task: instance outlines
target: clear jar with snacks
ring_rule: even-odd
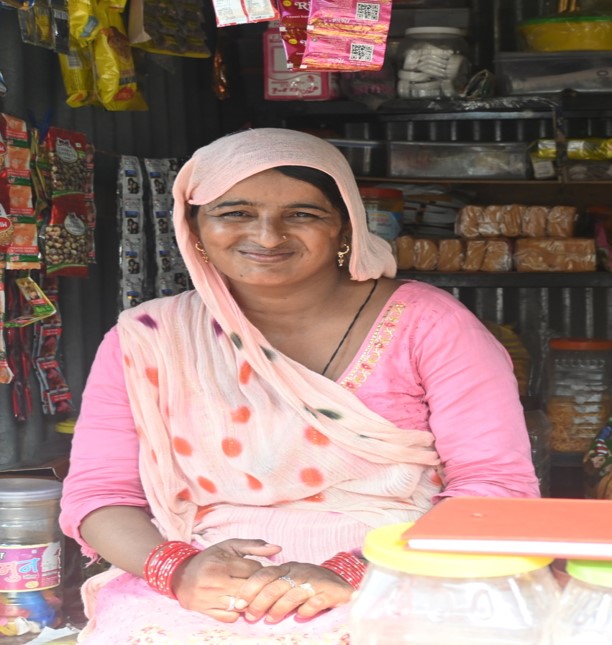
[[[61,591],[63,552],[63,539],[58,523],[60,498],[62,487],[57,481],[35,478],[7,478],[0,478],[0,641],[5,637],[37,635],[44,627],[57,627],[62,621],[62,595]]]
[[[545,641],[546,645],[612,645],[612,561],[569,560],[566,569],[569,579],[563,590],[559,602],[550,616],[549,629],[549,638]]]
[[[401,537],[411,524],[395,524],[381,527],[368,532],[362,552],[369,562],[367,573],[351,604],[350,613],[351,645],[539,645],[549,613],[559,594],[559,587],[549,567],[553,558],[437,553],[409,550]]]
[[[405,30],[405,36],[398,48],[397,61],[397,93],[400,98],[423,98],[452,97],[458,95],[465,87],[469,78],[470,66],[468,55],[469,49],[464,30],[452,27],[412,27]]]
[[[558,452],[577,452],[584,453],[589,447],[591,442],[604,425],[610,413],[610,393],[612,386],[612,341],[605,340],[570,338],[557,338],[549,341],[549,352],[547,370],[547,415],[551,423],[551,450]]]
[[[371,186],[360,186],[359,191],[366,210],[368,229],[373,233],[391,242],[397,238],[402,228],[403,212],[403,193],[400,189],[382,188]]]

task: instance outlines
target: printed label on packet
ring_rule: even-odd
[[[222,27],[263,21],[278,20],[278,12],[274,4],[269,0],[213,0],[213,5],[215,13],[217,26]]]
[[[0,592],[41,590],[55,587],[60,584],[61,576],[61,545],[58,541],[46,544],[25,546],[0,545]]]

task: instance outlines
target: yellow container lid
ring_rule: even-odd
[[[67,419],[62,421],[55,424],[55,431],[62,434],[74,434],[74,428],[76,423],[76,419]]]
[[[384,526],[372,530],[366,535],[363,548],[363,555],[372,564],[415,575],[450,578],[488,578],[515,575],[539,569],[547,566],[553,561],[553,557],[540,557],[505,555],[446,553],[422,551],[408,548],[401,536],[413,523],[403,523]]]

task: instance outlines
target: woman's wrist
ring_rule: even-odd
[[[322,563],[321,566],[335,573],[341,577],[355,589],[358,589],[365,574],[367,566],[361,559],[352,553],[348,552],[339,552],[331,558]]]
[[[149,554],[145,562],[144,569],[144,578],[148,585],[160,593],[174,599],[176,598],[172,586],[174,576],[181,565],[189,559],[200,553],[200,550],[185,542],[177,541],[168,541],[160,544],[153,549]]]

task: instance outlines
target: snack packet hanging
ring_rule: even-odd
[[[86,47],[71,47],[67,54],[58,54],[62,78],[67,97],[66,102],[69,106],[75,108],[90,105],[101,105],[96,95],[91,48]]]
[[[96,7],[96,15],[102,27],[93,42],[95,80],[97,94],[104,108],[110,111],[143,111],[149,109],[137,86],[136,72],[131,50],[121,14],[111,10],[101,4]]]
[[[47,274],[54,274],[66,276],[87,277],[88,273],[90,239],[87,233],[87,209],[84,194],[64,194],[54,197],[49,220],[42,228],[41,233]]]
[[[45,141],[45,146],[50,167],[50,174],[51,186],[49,191],[52,197],[72,193],[87,194],[90,180],[87,156],[87,137],[82,133],[52,126],[48,131]]]
[[[9,320],[5,321],[5,328],[23,327],[39,321],[53,315],[56,311],[55,307],[50,301],[41,288],[31,277],[16,278],[15,282],[24,299],[24,311],[19,315]]]
[[[279,31],[282,39],[287,61],[288,70],[299,69],[301,65],[307,38],[307,27],[310,8],[310,1],[294,0],[282,0],[278,5],[279,15]]]
[[[301,67],[305,69],[312,69],[332,71],[379,71],[383,66],[391,14],[391,0],[383,0],[379,2],[361,2],[357,0],[342,0],[332,5],[324,0],[311,0],[307,31],[307,37]]]
[[[206,44],[206,36],[203,28],[204,18],[201,6],[192,0],[158,0],[154,3],[141,0],[131,0],[129,11],[128,32],[130,44],[153,53],[199,58],[207,58],[212,55]]]
[[[47,0],[35,0],[32,4],[19,10],[17,14],[21,37],[23,43],[29,44],[50,49],[54,49],[54,40],[52,18],[52,10]]]
[[[271,0],[213,0],[213,6],[216,18],[216,23],[218,27],[224,27],[234,25],[277,20],[279,16],[275,3]]]
[[[69,30],[73,43],[77,48],[83,47],[94,39],[101,27],[98,19],[95,14],[94,3],[90,0],[68,0],[69,22]]]
[[[51,11],[51,25],[53,37],[53,48],[56,52],[65,54],[69,52],[70,45],[69,26],[69,17],[67,0],[48,0]]]

